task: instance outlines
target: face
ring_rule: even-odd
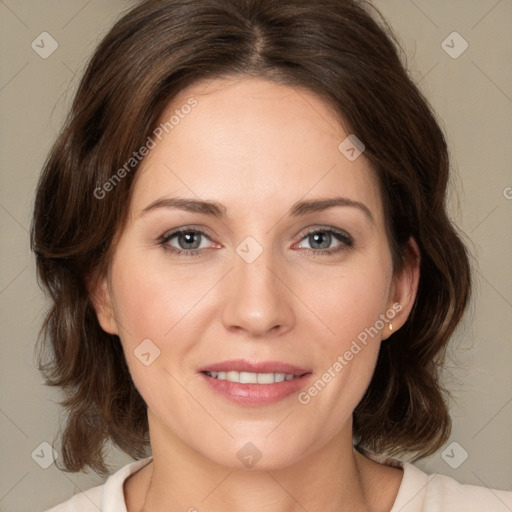
[[[374,370],[381,340],[389,335],[387,320],[392,320],[395,331],[406,320],[415,286],[414,275],[394,275],[377,180],[364,154],[354,160],[338,147],[348,135],[323,101],[312,93],[258,79],[222,79],[194,85],[175,98],[162,117],[164,123],[178,110],[171,129],[161,130],[138,172],[129,209],[129,223],[115,245],[109,276],[95,293],[99,321],[105,330],[119,335],[132,378],[147,405],[151,431],[167,441],[189,447],[210,460],[226,466],[241,466],[243,454],[262,454],[259,467],[275,468],[290,465],[351,430],[352,413],[368,386]]]

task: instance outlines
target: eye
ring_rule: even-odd
[[[204,252],[213,243],[207,234],[199,230],[187,227],[183,227],[164,235],[160,238],[159,242],[166,250],[178,255],[189,256],[195,256]],[[354,244],[352,237],[346,232],[332,228],[323,228],[319,229],[311,230],[304,235],[302,239],[310,244],[310,247],[301,247],[301,242],[295,246],[316,255],[327,255],[340,252],[351,248]],[[339,245],[332,246],[332,243],[337,241]]]
[[[311,230],[301,239],[307,241],[310,245],[310,247],[303,247],[299,244],[297,247],[306,249],[308,252],[324,254],[330,254],[342,251],[352,247],[354,243],[351,236],[343,231],[332,228],[323,228],[321,229]],[[332,243],[337,241],[340,243],[332,248]]]
[[[168,234],[166,234],[161,238],[160,243],[165,249],[177,254],[186,255],[195,255],[202,252],[210,245],[207,242],[205,245],[205,240],[211,241],[209,237],[203,232],[195,229],[187,228],[180,228]],[[176,239],[175,244],[170,242]]]

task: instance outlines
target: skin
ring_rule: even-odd
[[[179,94],[161,117],[165,120],[192,96],[199,104],[146,156],[135,182],[126,229],[117,237],[109,273],[91,292],[102,329],[119,335],[134,383],[147,404],[153,462],[126,480],[124,490],[129,512],[143,511],[299,511],[305,510],[386,512],[392,508],[404,471],[373,462],[352,449],[352,414],[373,376],[380,343],[390,335],[388,324],[306,405],[299,403],[296,393],[276,404],[254,407],[236,405],[211,391],[197,371],[200,366],[240,357],[251,361],[279,360],[310,369],[317,380],[351,345],[352,341],[397,302],[403,307],[392,323],[394,332],[405,323],[415,298],[419,274],[419,252],[415,241],[410,239],[404,271],[394,274],[377,180],[364,154],[350,162],[337,147],[348,135],[325,103],[311,92],[255,78],[227,77],[195,84]],[[163,196],[219,201],[226,209],[226,218],[169,208],[157,208],[140,215],[147,206]],[[161,244],[159,238],[178,227],[189,227],[206,233],[195,237],[204,252],[197,256],[175,255]],[[294,218],[287,213],[296,201],[342,196],[365,204],[374,220],[357,207],[340,206]],[[347,232],[355,243],[350,247],[332,236],[328,248],[343,247],[338,253],[317,255],[319,249],[307,230],[334,228]],[[147,367],[133,353],[143,339],[151,339],[161,354]],[[235,250],[250,235],[263,249],[258,258],[249,264]],[[236,454],[248,442],[252,442],[263,456],[251,469],[243,465]],[[167,241],[167,247],[190,250],[181,236]]]

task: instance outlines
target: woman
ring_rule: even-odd
[[[152,0],[142,2],[121,19],[99,45],[79,86],[70,116],[45,165],[37,193],[32,232],[39,278],[54,301],[42,329],[52,360],[40,366],[49,384],[65,389],[68,420],[62,439],[63,470],[79,471],[88,466],[105,476],[103,445],[109,439],[137,461],[120,469],[103,484],[49,510],[66,511],[322,510],[383,512],[501,510],[512,508],[512,493],[462,484],[442,475],[429,475],[391,456],[414,452],[416,460],[435,452],[448,440],[451,422],[438,372],[448,342],[468,303],[472,283],[466,248],[446,215],[445,198],[449,164],[445,140],[428,103],[405,73],[390,30],[370,6],[358,1]]]

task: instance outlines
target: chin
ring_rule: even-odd
[[[306,446],[302,443],[299,445],[293,445],[285,441],[284,437],[276,438],[271,442],[263,434],[261,437],[255,436],[249,436],[244,439],[239,438],[231,439],[226,445],[217,445],[218,449],[213,452],[207,453],[203,452],[204,456],[208,458],[213,462],[219,465],[235,470],[245,469],[251,471],[277,470],[286,468],[291,466],[298,462],[306,453]]]

